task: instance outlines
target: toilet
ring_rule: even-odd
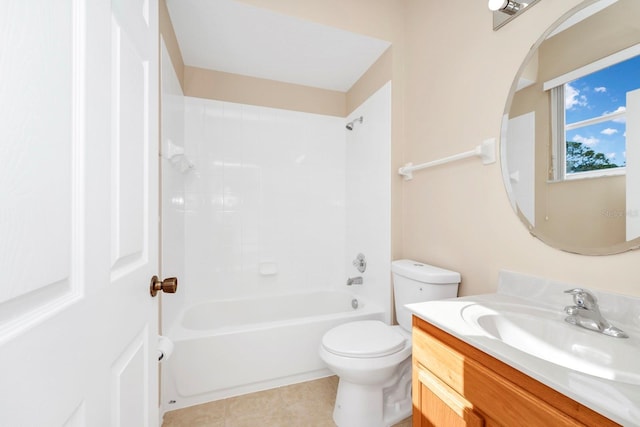
[[[459,273],[410,260],[392,261],[391,269],[393,278],[396,314],[399,325],[391,326],[379,320],[356,321],[339,325],[324,334],[319,351],[320,357],[339,378],[338,390],[333,415],[334,422],[340,427],[385,427],[390,426],[410,416],[412,412],[411,391],[411,313],[404,306],[410,303],[456,297],[460,280]]]

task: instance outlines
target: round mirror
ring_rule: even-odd
[[[640,20],[640,0],[600,0],[585,1],[583,6],[550,28],[536,44],[521,67],[508,98],[502,125],[501,144],[503,179],[513,207],[532,234],[553,247],[571,252],[590,255],[602,255],[622,252],[640,247]]]

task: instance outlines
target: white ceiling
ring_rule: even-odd
[[[350,88],[390,45],[389,42],[302,20],[231,0],[166,0],[185,65],[243,75],[345,92]]]

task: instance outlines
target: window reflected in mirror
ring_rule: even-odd
[[[627,59],[607,66],[614,58],[606,58],[595,65],[591,64],[571,73],[573,77],[585,73],[580,77],[551,88],[551,100],[561,100],[551,102],[551,113],[555,118],[552,122],[552,157],[551,179],[555,181],[624,174],[626,165],[626,128],[627,116],[640,116],[640,112],[627,111],[627,95],[640,88],[640,54]],[[587,71],[601,66],[605,67],[594,72]]]

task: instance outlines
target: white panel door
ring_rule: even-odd
[[[627,93],[626,105],[627,109],[626,150],[626,240],[629,241],[640,237],[640,89]]]
[[[509,182],[511,187],[511,197],[515,202],[517,207],[527,219],[531,225],[535,226],[535,121],[535,112],[531,112],[509,120],[506,138],[506,144],[507,162],[509,166],[508,173]]]
[[[151,0],[1,0],[0,7],[0,269],[4,277],[0,281],[0,426],[158,426],[158,410],[156,345],[157,341],[157,301],[149,296],[149,279],[157,273],[158,173],[157,169],[158,119],[158,57],[157,1]]]

